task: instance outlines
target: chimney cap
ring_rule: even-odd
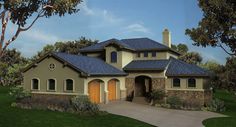
[[[166,27],[164,30],[165,31],[169,31]]]

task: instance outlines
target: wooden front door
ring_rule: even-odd
[[[116,80],[110,80],[108,83],[108,97],[109,101],[116,100]]]
[[[91,101],[91,102],[96,103],[100,103],[100,82],[96,80],[97,81],[93,81],[88,84],[88,89],[89,97]]]

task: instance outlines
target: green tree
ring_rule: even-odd
[[[0,45],[0,57],[2,57],[8,45],[15,41],[21,32],[29,30],[39,18],[43,17],[48,18],[52,16],[57,15],[61,17],[65,15],[66,14],[72,14],[78,12],[78,10],[77,5],[82,1],[80,0],[0,0],[0,15],[2,31],[1,30]],[[16,31],[12,37],[6,41],[5,36],[7,25],[10,20],[17,28]]]
[[[202,58],[200,54],[196,52],[189,52],[187,53],[186,53],[180,56],[179,59],[188,63],[193,64],[200,64],[202,62]]]
[[[97,40],[86,39],[85,37],[82,37],[78,40],[62,42],[57,42],[53,45],[46,45],[43,49],[43,50],[37,53],[38,54],[32,57],[32,61],[33,61],[41,57],[47,53],[50,52],[63,52],[73,54],[79,54],[79,51],[80,49],[85,47],[88,46],[95,44],[99,41]]]
[[[6,50],[6,51],[4,56],[0,58],[1,59],[0,62],[0,85],[19,85],[21,82],[23,78],[23,77],[20,71],[22,69],[27,65],[28,61],[26,58],[22,57],[20,52],[16,51],[16,49],[8,50],[10,49]]]
[[[181,44],[181,43],[177,45],[177,51],[181,53],[182,54],[184,54],[188,52],[188,46],[185,44]]]
[[[206,47],[206,46],[219,47],[223,49],[224,51],[230,55],[236,56],[236,8],[236,4],[235,0],[199,0],[199,6],[202,10],[203,14],[203,18],[202,19],[199,23],[197,28],[187,29],[186,31],[186,35],[189,35],[194,42],[194,45]]]

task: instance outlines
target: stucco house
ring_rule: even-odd
[[[25,90],[31,91],[33,95],[49,97],[53,96],[62,97],[69,97],[77,95],[88,95],[93,103],[109,103],[109,101],[118,100],[126,100],[128,97],[134,100],[137,98],[144,98],[147,93],[157,89],[161,89],[165,91],[168,96],[178,96],[184,100],[189,102],[198,103],[202,105],[209,102],[211,98],[211,90],[209,89],[208,82],[209,75],[207,71],[197,66],[186,63],[177,59],[180,54],[171,48],[171,36],[169,31],[166,28],[163,32],[163,43],[159,43],[148,38],[144,38],[124,39],[120,40],[116,39],[112,39],[89,46],[80,50],[80,54],[76,55],[55,52],[46,54],[45,56],[37,60],[27,67],[23,72],[24,79],[23,86]]]

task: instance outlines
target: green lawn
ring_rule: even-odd
[[[131,127],[135,126],[136,127],[150,127],[150,125],[130,118],[114,115],[110,114],[102,116],[80,116],[75,114],[65,113],[56,112],[39,110],[26,110],[17,108],[13,108],[9,105],[13,102],[13,98],[11,98],[8,94],[9,88],[7,87],[0,87],[0,127]]]
[[[231,93],[221,90],[217,90],[215,94],[213,95],[216,97],[220,99],[225,101],[226,107],[226,111],[221,114],[224,114],[229,116],[231,117],[217,118],[211,118],[203,121],[203,124],[207,127],[236,127],[236,96]]]

